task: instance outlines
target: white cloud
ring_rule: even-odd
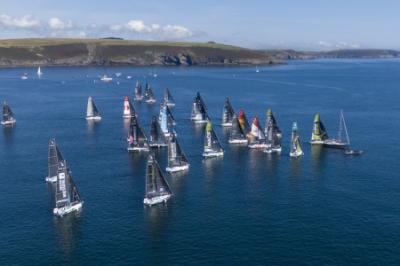
[[[352,49],[360,48],[360,46],[359,44],[344,42],[345,41],[332,42],[322,41],[318,41],[316,45],[325,49],[339,49],[354,48]]]
[[[28,15],[18,18],[14,18],[10,16],[2,14],[1,16],[0,14],[0,25],[7,27],[25,29],[31,29],[39,27],[41,24],[39,20],[33,19],[32,19],[30,15]]]
[[[193,34],[190,30],[182,26],[181,26],[168,25],[163,27],[163,35],[164,33],[165,37],[169,37],[172,39],[181,39],[191,37]]]
[[[62,21],[62,20],[56,17],[54,17],[50,19],[48,23],[50,29],[56,30],[60,30],[69,29],[73,27],[73,25],[71,21],[70,20],[66,21]]]

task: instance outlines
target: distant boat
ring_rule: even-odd
[[[102,119],[102,118],[98,109],[93,100],[91,96],[88,97],[87,109],[86,120],[93,120],[98,121]]]
[[[272,112],[272,109],[268,109],[267,114],[265,130],[266,140],[267,147],[264,150],[264,152],[269,153],[277,153],[281,152],[282,148],[281,147],[281,141],[282,135],[281,131],[278,126],[275,118]]]
[[[137,81],[135,86],[134,95],[134,100],[137,101],[142,101],[143,99],[142,91],[142,87],[139,81]]]
[[[123,74],[119,72],[115,73],[116,78],[117,77],[119,77]]]
[[[48,175],[45,179],[47,183],[48,182],[53,183],[57,181],[58,171],[59,162],[64,160],[64,159],[56,143],[55,139],[50,139],[49,141],[48,154]]]
[[[325,140],[327,140],[329,137],[325,128],[325,127],[320,118],[320,116],[317,112],[314,117],[314,121],[311,139],[310,143],[313,145],[323,145]]]
[[[165,202],[172,196],[171,190],[162,172],[158,163],[153,155],[149,154],[147,162],[146,172],[145,191],[145,196],[143,202],[146,205],[152,206],[153,205]]]
[[[174,122],[174,117],[173,119],[171,112],[170,114],[169,108],[166,104],[162,103],[160,106],[160,111],[159,120],[161,129],[165,136],[169,138],[170,134],[175,133],[174,128],[173,130]]]
[[[178,142],[177,138],[175,134],[172,134],[169,139],[168,142],[168,164],[166,168],[166,172],[171,173],[188,170],[190,165],[189,164],[186,156],[182,150]]]
[[[137,115],[135,109],[131,103],[128,97],[129,96],[125,96],[124,98],[123,115],[124,118],[130,118]]]
[[[127,149],[129,152],[132,151],[140,151],[138,152],[145,151],[149,151],[149,145],[148,140],[143,130],[139,124],[136,116],[135,115],[131,117],[129,133],[128,140],[128,145]]]
[[[1,124],[6,126],[10,125],[14,125],[16,122],[16,118],[15,120],[14,115],[10,107],[6,101],[4,101],[3,104],[3,117],[1,123]]]
[[[216,134],[212,127],[212,123],[208,120],[206,127],[204,139],[204,150],[202,155],[206,158],[215,157],[220,157],[224,155],[224,151]]]
[[[112,77],[108,77],[107,75],[103,75],[100,79],[101,81],[106,82],[110,82],[114,79]]]
[[[133,77],[129,75],[125,78],[130,79]]]
[[[146,103],[151,104],[155,103],[156,101],[153,91],[151,87],[147,82],[146,84],[145,93],[144,98]]]
[[[167,88],[165,92],[164,99],[164,103],[169,107],[174,107],[175,105],[175,101],[168,88]]]
[[[229,100],[229,98],[226,98],[224,104],[222,119],[222,122],[221,126],[226,127],[230,127],[232,126],[232,122],[234,114],[234,111]]]
[[[247,136],[247,135],[250,131],[250,126],[244,111],[242,108],[239,113],[238,119],[239,123],[240,126],[244,134]]]
[[[55,208],[53,209],[53,213],[57,216],[63,217],[66,214],[73,212],[82,210],[83,201],[80,198],[79,194],[75,185],[72,178],[71,173],[69,169],[65,160],[60,160],[58,166],[58,170],[56,190],[55,198],[56,204]]]
[[[323,143],[324,147],[341,149],[346,149],[349,147],[350,143],[349,135],[348,134],[347,129],[344,118],[343,112],[341,109],[339,117],[339,126],[338,137],[337,139],[333,139],[329,138],[325,139]]]
[[[257,73],[261,72],[260,71],[257,66],[255,72]]]
[[[27,80],[28,78],[27,74],[25,72],[21,77],[22,80]]]
[[[208,119],[207,109],[201,96],[199,92],[197,92],[197,94],[193,102],[192,107],[191,120],[195,123],[205,123],[209,120]]]
[[[291,142],[290,157],[298,157],[303,155],[304,153],[301,146],[300,138],[298,133],[297,122],[293,122],[292,131]]]
[[[41,72],[41,67],[39,66],[37,70],[37,73],[38,77],[41,77],[43,74],[42,70]]]
[[[161,129],[160,125],[156,116],[153,116],[151,125],[149,143],[150,147],[160,147],[167,146],[167,141],[166,137]]]
[[[266,138],[263,130],[261,127],[258,119],[256,115],[253,119],[253,120],[250,133],[248,135],[248,140],[249,138],[248,144],[249,142],[248,147],[253,149],[266,148],[267,146],[266,142]]]
[[[240,125],[239,120],[236,115],[237,114],[234,114],[232,120],[232,127],[231,127],[229,139],[229,143],[234,144],[247,143],[248,141],[244,132],[241,126]]]

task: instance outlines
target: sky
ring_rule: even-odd
[[[127,39],[174,41],[212,41],[252,48],[278,48],[306,50],[330,50],[344,48],[377,48],[400,49],[400,0],[336,0],[332,1],[324,0],[252,0],[246,1],[228,0],[203,0],[199,1],[181,0],[148,0],[144,1],[112,0],[0,0],[0,39],[36,37],[67,37],[80,38],[121,37]]]

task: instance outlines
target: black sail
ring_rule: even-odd
[[[164,134],[161,129],[160,125],[156,116],[153,116],[151,125],[150,136],[150,141],[151,143],[160,144],[166,144],[166,139]]]
[[[4,101],[3,106],[3,120],[4,122],[12,120],[13,116],[13,113],[10,107],[6,101]]]
[[[50,177],[57,176],[58,172],[58,170],[59,162],[64,160],[64,159],[56,143],[55,139],[51,139],[49,140],[48,159],[48,177]]]
[[[234,115],[234,111],[229,100],[229,98],[226,98],[224,104],[223,112],[222,123],[224,124],[228,123],[232,123],[233,115]]]
[[[233,116],[232,123],[232,127],[230,133],[230,140],[245,140],[246,138],[246,137],[241,126],[240,125],[239,121],[235,113]]]
[[[188,161],[186,156],[182,150],[176,137],[175,134],[172,134],[169,140],[168,145],[168,167],[182,166],[188,164]]]
[[[139,124],[136,116],[132,116],[131,119],[130,124],[130,128],[128,142],[129,147],[132,148],[136,147],[139,148],[148,148],[149,146],[147,138]]]
[[[153,155],[149,155],[146,172],[146,193],[145,197],[147,198],[151,198],[165,195],[169,195],[172,194],[169,186],[156,160]]]

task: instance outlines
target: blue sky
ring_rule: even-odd
[[[78,37],[85,38],[113,36],[133,39],[198,41],[215,41],[253,48],[283,48],[306,49],[369,48],[385,48],[400,49],[400,36],[399,32],[400,20],[400,1],[388,0],[375,1],[369,0],[337,0],[333,1],[321,0],[298,0],[230,1],[204,0],[200,1],[156,0],[139,1],[117,0],[112,1],[96,0],[71,0],[67,1],[41,0],[0,0],[0,38],[45,37]]]

